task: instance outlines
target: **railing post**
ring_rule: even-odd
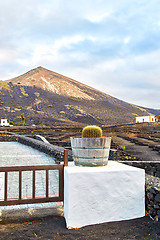
[[[32,188],[32,196],[34,200],[35,198],[35,170],[33,170],[33,180],[32,185],[33,183]]]
[[[65,149],[64,152],[64,166],[68,166],[68,150]]]
[[[7,195],[8,181],[8,173],[9,172],[5,171],[5,189],[4,196],[4,200],[7,201]]]
[[[60,170],[59,168],[59,196],[62,202],[63,200],[64,202],[64,173],[63,169],[65,168],[61,168]]]
[[[49,180],[48,175],[48,168],[46,171],[46,197],[48,197],[48,189],[49,185],[48,180]]]
[[[19,200],[23,199],[22,198],[22,171],[20,169],[19,174]]]

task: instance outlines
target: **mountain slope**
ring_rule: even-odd
[[[117,99],[88,86],[44,68],[38,67],[18,77],[5,81],[3,85],[0,80],[0,118],[5,117],[15,122],[20,121],[21,114],[24,113],[26,124],[56,124],[79,124],[83,123],[88,124],[117,124],[133,122],[136,116],[145,115],[149,115],[151,111],[136,106]]]
[[[94,98],[93,98],[84,92],[85,85],[81,83],[76,82],[76,81],[56,73],[41,67],[32,70],[20,76],[7,81],[5,82],[10,82],[10,81],[14,84],[19,84],[27,86],[32,86],[37,87],[50,92],[65,96],[73,97],[90,100],[94,100]],[[90,89],[92,88],[88,87],[86,88]]]

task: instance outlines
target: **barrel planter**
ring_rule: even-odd
[[[75,165],[78,166],[103,166],[108,164],[109,150],[110,152],[111,137],[91,138],[72,138],[71,136],[71,141],[72,153]]]

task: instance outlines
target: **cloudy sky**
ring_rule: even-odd
[[[160,109],[160,13],[160,4],[158,0],[94,0],[0,0],[0,80],[6,80],[18,76],[36,67],[41,66],[69,77],[93,87],[122,100],[141,106]]]

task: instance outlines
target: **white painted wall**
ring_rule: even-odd
[[[66,220],[67,228],[79,228],[88,225],[96,224],[115,221],[125,220],[142,217],[145,215],[145,173],[144,169],[128,166],[124,164],[118,163],[113,161],[109,161],[107,166],[97,167],[80,167],[72,165],[64,168],[64,215]]]
[[[10,125],[7,120],[8,119],[1,119],[1,126],[9,126]]]
[[[149,122],[156,122],[156,119],[154,115],[152,116],[144,116],[136,117],[136,123]]]

